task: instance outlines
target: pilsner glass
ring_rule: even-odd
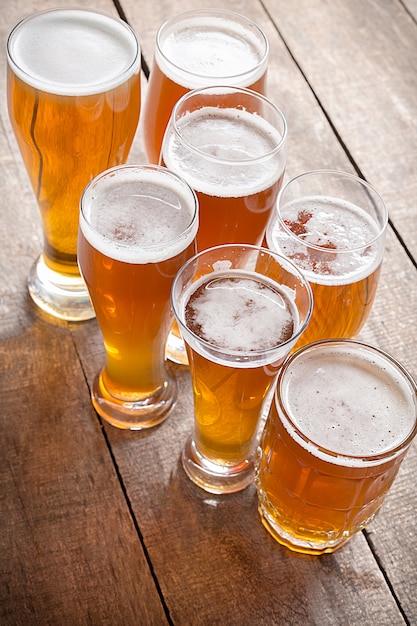
[[[76,255],[80,196],[88,182],[101,171],[126,161],[138,125],[140,105],[140,46],[135,34],[125,22],[104,13],[80,8],[48,10],[33,14],[21,21],[10,34],[7,45],[8,61],[8,100],[9,116],[40,211],[44,237],[43,251],[32,267],[28,281],[30,296],[40,308],[55,317],[68,320],[84,320],[94,316],[87,290],[78,270]]]
[[[198,9],[183,12],[170,18],[162,25],[157,33],[154,60],[147,91],[142,118],[143,137],[148,160],[158,164],[163,136],[173,108],[178,99],[189,90],[219,84],[250,88],[264,94],[266,90],[266,77],[269,49],[269,43],[264,33],[254,22],[243,16],[232,12],[219,9]]]
[[[198,251],[221,244],[234,243],[246,243],[260,245],[270,216],[274,208],[285,170],[287,126],[283,114],[270,100],[251,90],[228,87],[209,87],[187,93],[175,106],[163,141],[162,160],[166,166],[182,175],[196,192],[199,201],[200,223],[197,238]],[[184,350],[174,331],[170,336],[167,347],[167,356],[177,362],[184,362]]]
[[[245,488],[253,480],[253,457],[257,445],[263,408],[269,391],[274,383],[280,366],[309,322],[312,307],[311,290],[308,283],[292,263],[267,249],[246,245],[224,245],[205,250],[186,263],[175,278],[172,289],[172,305],[186,346],[194,391],[194,433],[190,436],[182,453],[182,464],[188,477],[205,490],[212,493],[231,493]]]
[[[153,426],[163,421],[175,403],[176,395],[176,379],[170,376],[165,365],[165,343],[174,317],[170,304],[170,289],[177,271],[195,252],[195,237],[198,226],[198,203],[193,190],[177,175],[160,166],[123,165],[103,172],[86,187],[81,199],[78,257],[81,272],[87,285],[103,336],[106,352],[106,365],[95,379],[92,391],[92,403],[99,414],[113,426],[135,430]]]
[[[309,327],[298,342],[297,347],[317,340],[335,338],[354,339],[364,325],[373,305],[380,274],[388,216],[384,201],[374,188],[363,180],[347,173],[328,170],[309,171],[294,178],[284,185],[278,197],[276,214],[271,220],[266,232],[266,241],[269,248],[290,258],[310,281],[314,297],[314,308]]]
[[[278,542],[294,551],[310,554],[319,554],[332,552],[344,545],[353,535],[370,523],[378,512],[417,430],[417,386],[409,373],[393,357],[374,347],[352,340],[328,340],[308,345],[295,352],[284,364],[279,374],[276,391],[258,449],[255,480],[258,492],[259,510],[263,524]]]

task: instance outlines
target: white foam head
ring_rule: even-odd
[[[173,298],[174,310],[180,321],[184,337],[194,350],[212,361],[222,365],[240,368],[263,367],[268,371],[268,366],[277,363],[285,357],[301,331],[301,324],[292,289],[253,271],[238,269],[225,270],[221,267],[208,275],[204,275],[175,296],[177,285],[174,286]],[[271,376],[276,375],[276,368],[270,371]],[[207,282],[206,288],[200,289]]]
[[[178,84],[189,90],[210,85],[230,85],[246,87],[254,84],[266,70],[269,48],[268,42],[264,34],[257,25],[242,16],[227,11],[215,10],[196,10],[182,13],[163,24],[158,33],[155,54],[155,61],[166,76]]]
[[[382,260],[384,245],[383,237],[379,237],[381,230],[376,221],[362,208],[345,200],[324,195],[318,196],[304,197],[290,202],[279,208],[280,219],[277,214],[267,228],[266,239],[269,248],[291,259],[303,272],[310,282],[327,285],[342,285],[365,278],[378,268]],[[291,228],[288,223],[298,224],[297,234],[289,232]],[[287,228],[283,226],[281,219],[285,221]]]
[[[163,147],[163,159],[167,167],[180,172],[194,189],[205,194],[220,197],[239,197],[251,195],[263,191],[278,181],[282,175],[285,167],[285,150],[283,146],[283,137],[275,127],[262,117],[244,110],[206,106],[184,115],[177,120],[177,127],[181,135],[181,141],[171,126],[166,135]]]
[[[75,8],[73,9],[54,9],[36,13],[21,21],[11,33],[8,42],[9,64],[16,75],[34,88],[54,94],[75,96],[101,93],[118,86],[140,70],[140,49],[138,41],[132,29],[120,19],[99,12]]]
[[[200,284],[205,284],[204,290],[192,299],[192,321],[199,329],[198,333],[204,340],[228,351],[245,352],[260,351],[275,347],[290,337],[296,328],[292,310],[289,306],[288,300],[272,285],[261,280],[255,275],[230,272],[227,276],[214,276],[202,280]]]
[[[100,175],[89,184],[84,193],[81,202],[80,227],[84,236],[94,248],[110,258],[134,264],[157,263],[174,257],[190,245],[196,236],[198,225],[197,201],[194,192],[179,178],[172,173],[156,166],[118,166]]]
[[[416,427],[417,412],[415,383],[391,358],[379,351],[358,342],[329,342],[306,348],[298,353],[283,372],[278,384],[281,398],[286,411],[293,423],[308,441],[302,437],[284,417],[284,425],[297,442],[318,457],[336,464],[358,467],[367,463],[372,464],[372,459],[362,458],[377,456],[393,450],[404,442]],[[332,452],[340,456],[327,456],[323,449]]]

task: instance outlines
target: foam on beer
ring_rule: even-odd
[[[290,298],[273,283],[255,273],[238,270],[230,270],[227,274],[220,272],[205,276],[194,283],[191,294],[187,294],[184,314],[187,328],[210,345],[218,348],[225,354],[239,353],[244,354],[261,352],[276,348],[291,338],[297,330],[297,317],[294,305]],[[199,352],[199,347],[193,343],[193,347]],[[275,360],[270,357],[269,361]]]
[[[82,211],[80,215],[80,226],[84,236],[92,246],[109,258],[134,264],[157,263],[174,257],[190,245],[195,237],[198,226],[198,219],[193,220],[195,215],[195,203],[192,191],[172,175],[160,170],[126,168],[117,170],[117,174],[99,179],[99,184],[90,186],[85,193],[82,200]]]
[[[175,171],[180,171],[194,189],[205,194],[218,197],[240,197],[259,193],[274,184],[282,174],[285,166],[284,158],[277,155],[270,158],[262,158],[273,152],[280,143],[281,137],[278,131],[262,117],[244,110],[232,108],[223,109],[207,106],[182,116],[178,123],[182,138],[187,142],[188,146],[178,140],[174,132],[169,135],[163,149],[163,158],[166,165]],[[197,148],[199,152],[189,149],[190,145]]]
[[[16,75],[33,87],[43,91],[59,95],[91,95],[104,92],[116,87],[124,82],[140,69],[140,53],[137,42],[130,28],[122,21],[98,12],[84,11],[80,9],[67,9],[42,12],[18,24],[11,35],[8,44],[11,64]]]
[[[382,260],[383,242],[375,241],[380,231],[379,226],[365,210],[350,202],[322,195],[324,196],[307,197],[295,200],[280,207],[280,214],[287,224],[292,222],[300,227],[300,215],[309,216],[301,225],[303,232],[293,236],[287,233],[277,218],[269,228],[267,234],[268,247],[292,259],[303,272],[310,282],[328,285],[340,285],[361,280],[376,270]],[[323,247],[323,252],[315,252],[314,248],[308,248],[308,245]]]
[[[392,362],[376,351],[367,351],[366,346],[358,348],[339,343],[335,346],[324,345],[320,349],[308,350],[299,354],[286,371],[280,382],[280,394],[287,412],[296,426],[310,442],[305,441],[293,428],[287,420],[283,419],[284,426],[299,444],[321,459],[353,467],[361,466],[366,462],[357,457],[369,457],[381,454],[394,448],[405,440],[414,428],[416,417],[415,393],[410,390],[410,385],[398,371]],[[330,458],[324,454],[320,447],[335,453]]]
[[[267,44],[248,27],[238,21],[234,21],[225,14],[221,16],[189,16],[181,23],[177,23],[164,30],[159,38],[155,53],[155,59],[162,72],[173,81],[189,90],[210,85],[232,84],[238,87],[245,87],[256,82],[266,70],[266,54]]]

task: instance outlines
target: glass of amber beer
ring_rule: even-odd
[[[310,317],[312,305],[311,292],[308,282],[291,262],[273,252],[255,246],[231,244],[212,248],[199,253],[182,267],[174,281],[172,289],[172,305],[186,346],[194,393],[194,432],[188,439],[182,454],[182,463],[188,478],[210,493],[228,493],[242,490],[253,480],[253,457],[256,449],[264,404],[282,363],[307,325]]]
[[[278,542],[294,551],[311,554],[332,552],[344,545],[353,535],[370,523],[378,512],[417,430],[417,385],[408,372],[393,357],[374,347],[351,340],[329,340],[310,344],[293,353],[284,364],[278,376],[277,387],[258,450],[255,481],[258,490],[259,510],[263,524]]]
[[[269,49],[269,43],[264,33],[254,22],[239,14],[225,10],[208,8],[185,11],[168,19],[160,28],[157,34],[153,66],[150,75],[142,119],[143,138],[149,162],[158,163],[164,132],[175,104],[187,91],[211,85],[231,85],[253,89],[264,94],[266,90],[266,77]]]
[[[247,243],[260,246],[282,182],[286,163],[287,128],[285,117],[272,101],[254,91],[231,87],[209,87],[188,92],[176,104],[163,141],[162,154],[163,164],[182,175],[196,192],[199,200],[200,222],[197,238],[198,251],[225,243]]]
[[[79,273],[76,258],[79,205],[81,195],[88,182],[101,171],[126,161],[138,125],[140,106],[140,45],[132,29],[122,20],[100,12],[77,8],[47,10],[31,15],[17,24],[8,39],[8,106],[10,120],[40,209],[44,238],[43,251],[32,267],[28,281],[30,296],[40,308],[55,317],[74,321],[92,318],[94,314],[86,287]]]
[[[222,244],[233,243],[244,243],[258,245],[262,242],[268,221],[274,208],[285,170],[287,127],[283,114],[269,99],[251,90],[229,87],[209,87],[187,93],[176,104],[163,141],[162,156],[163,164],[182,175],[196,192],[199,202],[200,224],[197,236],[197,247],[199,251]],[[184,362],[185,353],[181,343],[172,332],[167,345],[167,356],[177,362]]]
[[[310,281],[314,297],[314,311],[308,328],[299,341],[297,347],[317,340],[333,338],[355,338],[366,322],[375,298],[383,256],[388,214],[384,201],[375,189],[365,181],[349,173],[327,170],[309,171],[294,178],[284,185],[278,197],[276,215],[271,219],[266,232],[266,241],[268,247],[290,258]]]
[[[94,381],[92,392],[92,403],[99,414],[108,422],[116,427],[135,430],[151,427],[165,420],[176,400],[176,384],[165,365],[165,344],[173,319],[170,298],[171,285],[178,270],[195,252],[195,238],[198,226],[198,204],[194,191],[177,175],[160,166],[122,165],[106,171],[95,178],[86,188],[81,199],[78,257],[81,272],[89,291],[104,340],[106,355],[106,364]]]

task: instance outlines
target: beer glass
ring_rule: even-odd
[[[327,340],[305,346],[290,356],[279,373],[276,391],[258,448],[255,482],[258,491],[259,511],[263,524],[278,542],[294,551],[310,554],[330,553],[341,547],[356,533],[368,525],[378,512],[417,430],[417,386],[409,373],[391,356],[375,347],[351,340]]]
[[[8,61],[8,105],[10,121],[40,210],[44,239],[43,251],[32,267],[28,281],[29,294],[40,308],[55,317],[74,321],[88,319],[94,316],[86,287],[79,273],[76,256],[79,206],[81,194],[88,182],[101,171],[126,161],[138,125],[140,105],[140,47],[135,34],[125,22],[104,13],[78,8],[48,10],[33,14],[20,22],[10,34],[7,45]]]
[[[374,301],[378,283],[383,255],[388,215],[383,199],[373,187],[363,180],[347,173],[328,170],[309,171],[294,178],[283,187],[278,197],[277,210],[267,229],[266,241],[269,248],[290,258],[310,281],[314,297],[314,309],[309,326],[296,347],[318,340],[333,338],[355,338],[366,322]]]
[[[251,90],[227,87],[209,87],[187,93],[176,104],[163,141],[162,156],[163,164],[182,175],[196,192],[199,201],[200,223],[197,238],[198,251],[221,244],[236,243],[260,244],[271,213],[274,208],[283,177],[286,161],[286,148],[287,126],[283,114],[270,100]],[[167,356],[175,362],[184,362],[185,353],[181,341],[175,336],[175,329],[168,339]]]
[[[197,9],[183,12],[168,19],[160,28],[157,34],[153,65],[149,80],[142,118],[143,137],[148,160],[158,164],[163,136],[173,108],[178,99],[189,90],[212,85],[230,85],[251,88],[262,93],[266,91],[266,77],[269,49],[269,43],[264,33],[254,22],[243,16],[232,12],[219,9]]]
[[[174,317],[170,304],[170,290],[176,272],[195,252],[195,237],[198,226],[198,203],[193,190],[177,175],[159,166],[123,165],[108,170],[96,177],[86,188],[81,199],[78,257],[81,272],[89,291],[103,336],[106,353],[105,366],[95,379],[92,390],[92,404],[104,420],[117,427],[134,430],[151,427],[165,420],[176,400],[176,384],[165,365],[165,342]]]
[[[228,493],[242,490],[253,480],[253,457],[257,444],[263,410],[268,393],[275,381],[280,365],[308,324],[312,305],[311,292],[308,282],[291,262],[273,252],[255,246],[231,244],[212,248],[199,253],[182,267],[174,281],[172,291],[172,305],[186,346],[194,393],[194,432],[188,439],[182,454],[182,463],[188,478],[210,493]]]

